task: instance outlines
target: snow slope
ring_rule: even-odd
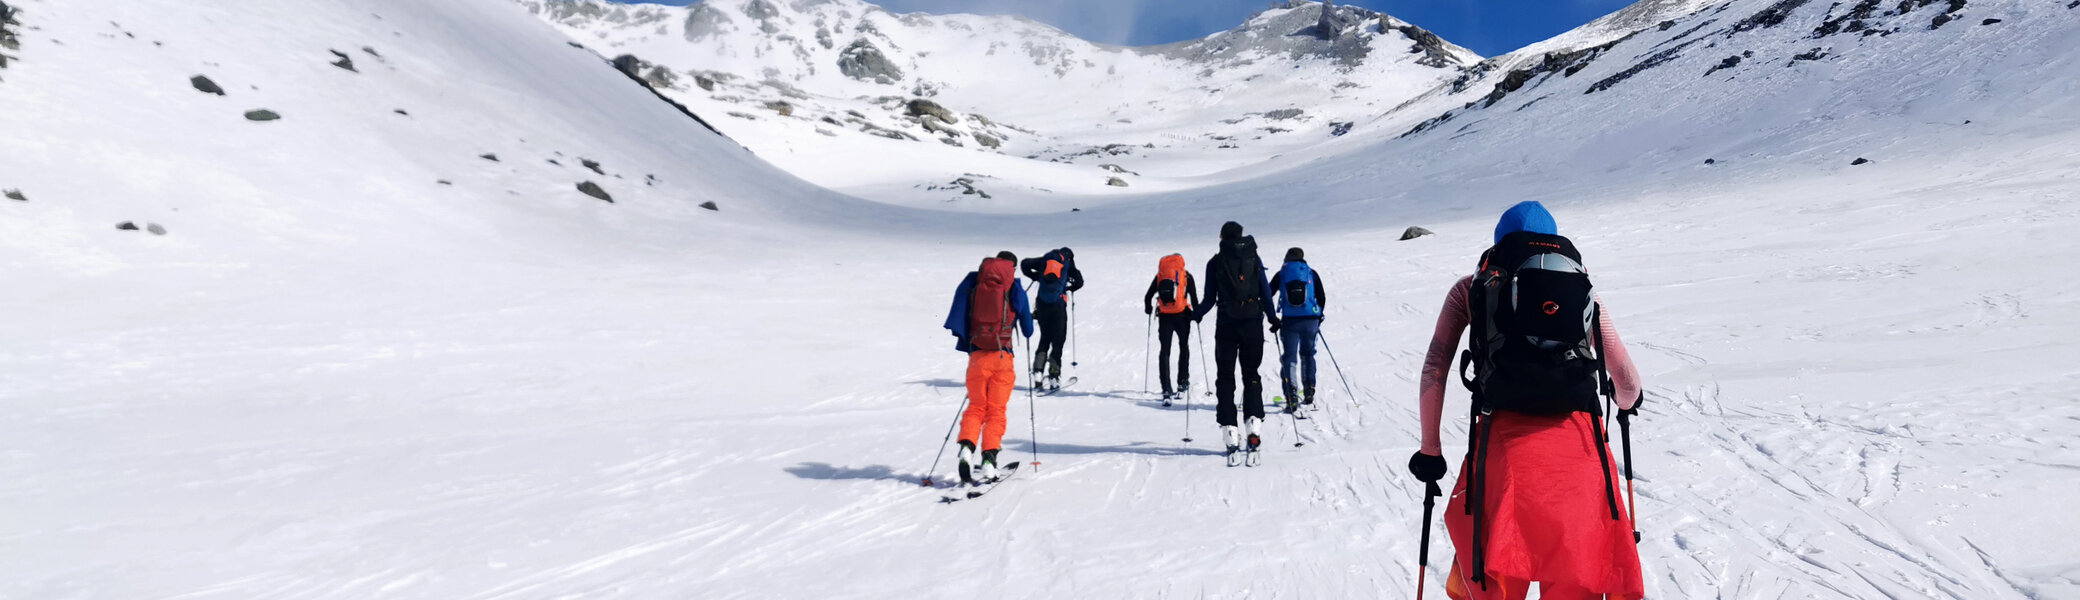
[[[1420,493],[1401,466],[1416,445],[1414,381],[1439,299],[1485,245],[1497,210],[1521,198],[1546,200],[1581,247],[1649,382],[1649,401],[1635,441],[1650,597],[2076,598],[2080,524],[2058,507],[2080,489],[2080,379],[2072,368],[2080,286],[2055,275],[2075,258],[2080,156],[2076,11],[2021,1],[1972,3],[1967,22],[1831,42],[1833,60],[1697,75],[1734,52],[1806,43],[1827,7],[1802,6],[1776,27],[1726,34],[1598,94],[1581,91],[1686,27],[1633,36],[1572,76],[1548,76],[1418,135],[1400,136],[1429,115],[1408,107],[1330,144],[1236,173],[1233,183],[1043,215],[909,208],[839,196],[798,181],[702,128],[503,0],[317,2],[221,9],[155,0],[88,6],[21,1],[23,46],[0,76],[0,185],[29,199],[0,201],[0,332],[0,598],[1048,597],[1412,597]],[[1300,244],[1331,288],[1326,337],[1358,397],[1325,372],[1323,412],[1312,423],[1273,422],[1265,467],[1231,470],[1212,454],[1211,410],[1163,409],[1145,393],[1137,302],[1158,256],[1176,251],[1202,262],[1223,219],[1246,222],[1270,256]],[[961,358],[938,326],[950,289],[980,257],[1004,248],[1026,255],[1072,243],[1092,284],[1078,298],[1077,388],[1037,403],[1015,402],[1007,452],[1043,464],[990,497],[945,507],[918,485],[960,400]],[[1733,0],[1713,19],[1755,15],[1777,3]],[[616,197],[611,205],[575,193],[577,181],[597,180]],[[223,99],[185,86],[199,72],[225,85]],[[113,229],[120,219],[162,224],[167,235]],[[330,67],[330,48],[354,55],[359,74]],[[239,113],[263,106],[284,119],[250,124]],[[1392,242],[1411,223],[1438,236]],[[570,164],[582,155],[621,179]]]
[[[1063,194],[1108,195],[1195,188],[1225,180],[1212,175],[1334,138],[1348,127],[1458,75],[1480,57],[1398,19],[1357,8],[1300,2],[1274,7],[1229,31],[1165,47],[1123,48],[1093,44],[1028,19],[1002,16],[895,14],[859,0],[713,0],[680,7],[617,4],[600,0],[524,0],[526,6],[604,56],[632,54],[647,62],[643,71],[767,159],[810,181],[881,201],[924,207],[957,201],[961,210],[1066,209],[1047,199]],[[923,98],[944,106],[952,122],[911,111],[906,101]]]

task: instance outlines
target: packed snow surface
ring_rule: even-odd
[[[90,3],[19,0],[20,45],[0,74],[0,187],[27,198],[0,200],[0,482],[0,598],[355,598],[1414,597],[1421,488],[1403,469],[1417,442],[1415,383],[1439,302],[1488,244],[1495,214],[1517,199],[1543,199],[1579,246],[1646,379],[1648,400],[1633,439],[1650,598],[2080,598],[2080,524],[2065,507],[2080,491],[2080,282],[2071,277],[2080,211],[2080,10],[2041,2],[1974,0],[1957,21],[1929,30],[1944,4],[1873,20],[1896,34],[1809,37],[1844,8],[1777,0],[1731,0],[1619,41],[1574,74],[1540,73],[1497,102],[1467,108],[1508,73],[1496,70],[1378,117],[1364,134],[1226,175],[1231,181],[1188,192],[1062,199],[1048,211],[909,206],[839,195],[798,179],[673,109],[524,9],[504,0],[324,0],[217,7],[167,0]],[[1270,261],[1301,245],[1329,288],[1321,408],[1310,421],[1270,420],[1263,467],[1226,468],[1205,397],[1165,409],[1148,391],[1140,300],[1160,256],[1181,251],[1198,271],[1225,219],[1246,224]],[[961,398],[964,358],[939,326],[955,283],[984,256],[1007,249],[1024,256],[1072,245],[1091,284],[1077,296],[1074,387],[1048,398],[1015,397],[1005,458],[1039,463],[986,498],[943,506],[927,472]],[[1714,36],[1596,93],[1584,89],[1626,71],[1676,36]],[[1447,402],[1447,455],[1464,451],[1463,391]],[[1439,597],[1451,546],[1437,535],[1427,596]],[[1786,5],[1782,24],[1734,31],[1730,24]],[[220,83],[224,97],[195,90],[196,74]],[[575,189],[588,180],[613,196],[610,204]],[[1395,242],[1408,224],[1438,235]],[[1760,57],[1704,74],[1746,50]]]

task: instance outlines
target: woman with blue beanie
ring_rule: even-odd
[[[1505,211],[1495,229],[1495,245],[1484,255],[1479,273],[1459,279],[1450,291],[1439,316],[1422,373],[1420,395],[1422,443],[1408,466],[1417,479],[1433,484],[1447,473],[1439,433],[1448,376],[1463,333],[1471,326],[1475,332],[1466,359],[1478,367],[1463,381],[1476,397],[1468,451],[1446,509],[1446,526],[1457,552],[1445,590],[1456,600],[1521,600],[1534,582],[1545,599],[1641,598],[1644,587],[1631,517],[1621,504],[1600,420],[1599,371],[1607,371],[1622,415],[1628,417],[1636,411],[1642,382],[1609,315],[1590,291],[1587,274],[1571,242],[1559,236],[1553,216],[1537,202],[1522,202]]]

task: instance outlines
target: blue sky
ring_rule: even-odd
[[[1252,13],[1271,6],[1276,0],[867,0],[897,12],[1020,14],[1042,21],[1084,38],[1104,43],[1138,45],[1158,44],[1192,39],[1236,26]],[[1632,0],[1339,0],[1336,4],[1360,6],[1387,13],[1433,31],[1448,40],[1487,56],[1494,56],[1561,33],[1630,4]],[[658,3],[684,5],[688,0],[666,0]]]

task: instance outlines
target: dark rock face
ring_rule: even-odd
[[[794,109],[793,105],[784,101],[769,101],[765,103],[765,108],[773,111],[782,116],[792,116]]]
[[[841,73],[856,80],[869,81],[886,85],[895,83],[903,77],[903,72],[875,46],[865,39],[858,39],[842,51],[838,64]]]
[[[493,162],[500,162],[500,160],[495,153],[487,153],[479,155],[479,158]]]
[[[350,55],[336,50],[328,50],[340,60],[330,63],[334,66],[352,72],[358,72],[353,63]]]
[[[227,95],[225,91],[208,77],[201,75],[197,75],[191,78],[191,85],[200,92],[223,96]]]
[[[1742,60],[1742,56],[1736,55],[1722,60],[1722,62],[1708,70],[1705,74],[1707,77],[1721,70],[1734,68],[1739,65]]]
[[[136,231],[140,229],[134,222],[126,221],[117,224],[115,227],[119,230],[130,231]]]
[[[1704,165],[1715,165],[1717,160],[1709,158],[1704,161]]]
[[[577,190],[587,195],[606,202],[611,203],[615,202],[612,198],[605,190],[595,183],[590,181],[586,181],[576,185]]]
[[[1781,24],[1797,9],[1808,3],[1810,0],[1781,0],[1757,13],[1732,24],[1731,28],[1733,32],[1743,32],[1756,29],[1773,27]]]
[[[1869,159],[1858,157],[1851,162],[1852,166],[1858,166],[1870,163]]]
[[[1331,122],[1331,135],[1335,137],[1340,137],[1350,132],[1356,123],[1353,122]]]
[[[1823,48],[1816,47],[1806,52],[1793,56],[1793,62],[1806,61],[1813,61],[1821,59],[1829,55]]]
[[[616,69],[651,93],[661,101],[673,107],[711,132],[717,135],[723,135],[703,118],[693,112],[683,104],[665,95],[659,91],[653,82],[638,74],[647,63],[632,55],[622,55],[613,60]],[[696,12],[713,9],[704,4],[696,4]]]
[[[1412,240],[1421,237],[1435,235],[1431,231],[1419,226],[1412,226],[1407,228],[1399,239],[1401,241]]]
[[[1288,108],[1275,110],[1264,113],[1264,116],[1268,119],[1278,121],[1297,119],[1305,115],[1304,110],[1295,108]]]
[[[1128,182],[1118,177],[1109,177],[1107,181],[1107,186],[1118,187],[1129,187]]]
[[[581,157],[580,160],[582,166],[602,176],[606,175],[598,162],[593,160],[587,159]]]
[[[700,204],[699,207],[705,209],[712,211],[719,211],[718,205],[712,201],[707,201]]]
[[[154,235],[165,235],[167,232],[165,228],[155,223],[148,223],[145,230]]]
[[[1983,26],[1994,25],[2003,22],[2003,20],[1998,18],[1987,18],[1982,21],[1981,24]]]
[[[906,105],[906,115],[916,117],[931,117],[948,124],[959,123],[958,117],[951,111],[933,101],[924,99],[911,99]]]
[[[251,121],[264,122],[279,120],[282,117],[277,113],[267,109],[257,109],[248,111],[244,114],[245,118]]]
[[[971,134],[978,144],[988,148],[1000,148],[1003,141],[987,134],[976,132]]]
[[[4,191],[4,197],[13,200],[26,202],[27,199],[20,190],[14,189]]]

